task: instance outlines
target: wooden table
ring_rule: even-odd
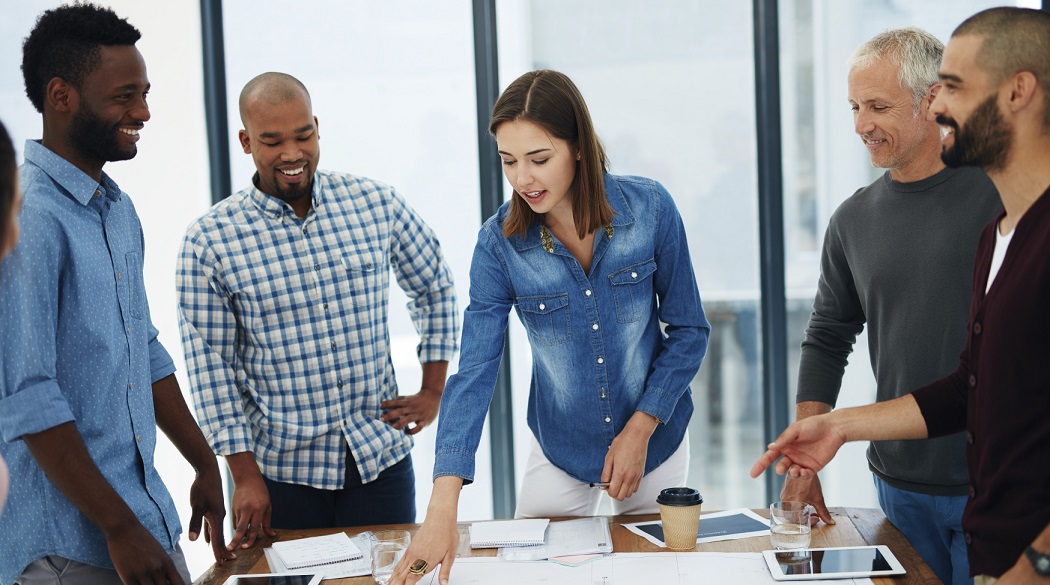
[[[887,544],[906,569],[907,575],[897,578],[878,578],[872,580],[878,585],[905,585],[936,584],[941,583],[905,538],[885,517],[880,509],[831,508],[837,524],[833,526],[820,524],[812,530],[811,547],[845,546],[869,544]],[[269,572],[262,549],[277,539],[285,540],[330,533],[332,530],[279,530],[276,539],[261,538],[251,550],[236,550],[238,558],[222,565],[214,565],[196,581],[193,585],[222,585],[230,575]],[[656,546],[620,525],[659,518],[651,516],[610,516],[614,552],[651,552],[668,550]],[[757,552],[771,548],[768,537],[754,538],[700,544],[693,550],[704,552]],[[461,523],[459,527],[460,537],[458,557],[482,556],[495,556],[496,549],[471,550],[469,546],[469,523]],[[420,525],[409,524],[351,528],[344,531],[352,536],[362,531],[400,528],[414,532]],[[326,581],[334,585],[375,585],[370,576]],[[754,510],[768,518],[767,510]]]

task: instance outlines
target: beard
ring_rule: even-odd
[[[254,186],[263,192],[289,204],[291,204],[305,197],[311,197],[313,188],[313,176],[311,172],[309,180],[303,183],[295,185],[287,185],[280,182],[277,176],[281,171],[274,170],[274,176],[269,185],[264,185],[260,179],[260,173],[257,171],[253,179]],[[302,171],[307,174],[310,170],[309,165]]]
[[[70,139],[80,152],[94,159],[105,162],[128,160],[134,158],[137,153],[137,146],[133,143],[129,145],[121,145],[117,136],[119,124],[112,124],[104,120],[86,104],[82,102],[80,109],[72,120],[69,131]]]
[[[963,129],[956,121],[939,114],[936,119],[937,123],[952,128],[954,135],[953,144],[949,147],[944,147],[941,156],[943,162],[949,167],[978,166],[987,171],[1002,170],[1006,165],[1012,142],[1012,129],[1008,123],[1003,120],[996,103],[996,95],[992,94],[976,108]]]

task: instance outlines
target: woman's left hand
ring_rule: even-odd
[[[601,480],[610,484],[606,489],[610,496],[618,501],[626,500],[637,491],[644,473],[649,439],[658,424],[655,418],[646,413],[636,411],[624,428],[613,441],[607,453]]]

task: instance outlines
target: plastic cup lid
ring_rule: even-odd
[[[703,503],[703,498],[696,489],[686,487],[664,488],[660,493],[657,499],[658,504],[670,506],[689,506]]]

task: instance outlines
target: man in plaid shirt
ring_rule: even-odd
[[[198,420],[214,451],[227,459],[235,486],[232,504],[235,533],[230,546],[250,547],[261,532],[272,535],[272,528],[308,528],[415,522],[415,502],[410,437],[435,419],[459,329],[453,280],[434,233],[392,187],[366,178],[318,170],[318,125],[307,89],[294,76],[266,72],[250,81],[240,94],[240,143],[257,167],[252,186],[220,202],[189,227],[181,249],[177,270],[180,328]],[[421,339],[417,351],[423,370],[422,389],[415,395],[399,399],[390,355],[387,312],[390,269],[410,300],[409,311]]]

